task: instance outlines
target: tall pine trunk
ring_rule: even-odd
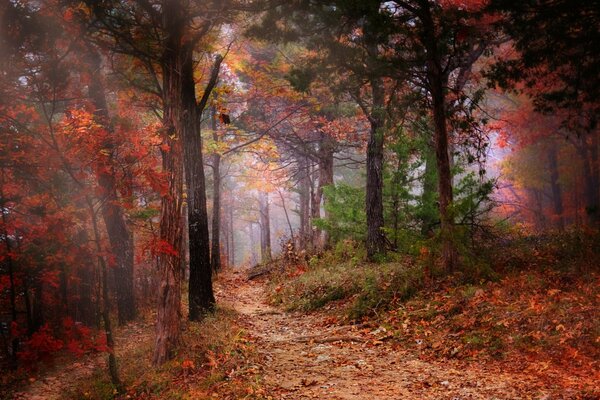
[[[212,273],[210,255],[210,245],[206,202],[205,181],[201,139],[196,98],[193,65],[193,47],[191,43],[183,44],[181,53],[182,63],[182,85],[181,92],[182,104],[181,125],[184,147],[185,176],[188,193],[188,221],[190,264],[189,291],[189,320],[198,321],[208,312],[214,310],[215,302],[212,284]]]
[[[181,125],[182,99],[182,88],[183,82],[181,74],[183,64],[181,54],[181,45],[183,34],[178,2],[172,0],[166,3],[163,11],[164,25],[167,36],[165,41],[161,67],[163,74],[163,102],[162,167],[168,185],[167,192],[162,196],[160,229],[157,250],[159,254],[159,279],[155,350],[153,358],[154,365],[161,365],[172,357],[175,347],[179,342],[181,314],[181,242],[183,234],[182,218],[183,162],[183,141]]]
[[[317,195],[319,201],[319,209],[321,201],[323,198],[325,218],[328,218],[327,204],[328,200],[323,188],[334,184],[333,174],[334,154],[336,141],[328,135],[324,134],[322,136],[318,153],[319,165],[318,164],[319,172]],[[326,249],[330,248],[330,238],[328,232],[325,230],[322,234],[321,243],[321,248]]]
[[[383,199],[383,159],[384,139],[385,117],[385,97],[384,84],[382,78],[371,78],[371,85],[373,102],[371,114],[369,118],[370,122],[370,134],[367,146],[366,210],[367,226],[367,257],[370,261],[374,261],[378,255],[385,253],[385,238],[383,230],[384,226]]]
[[[298,160],[299,178],[299,185],[298,189],[300,198],[299,207],[300,224],[299,229],[298,248],[301,250],[310,250],[311,236],[312,230],[310,224],[310,188],[311,188],[309,168],[309,162],[307,158],[303,156],[299,156]]]
[[[427,79],[431,98],[434,126],[434,141],[438,178],[439,207],[441,224],[442,256],[443,265],[446,271],[451,271],[455,268],[457,261],[457,256],[454,244],[454,224],[452,208],[453,201],[452,178],[448,148],[449,143],[446,119],[446,109],[444,89],[448,81],[442,68],[438,48],[435,23],[432,16],[429,1],[421,0],[421,5],[423,29],[422,33],[426,54]]]
[[[115,176],[113,149],[114,145],[110,135],[102,146],[108,155],[100,157],[100,163],[96,173],[103,201],[102,214],[115,262],[114,271],[117,300],[118,319],[121,325],[136,318],[136,309],[134,285],[134,260],[133,235],[126,222],[125,215],[117,194],[117,184]],[[101,58],[95,49],[89,48],[89,54],[91,65],[91,77],[88,92],[90,99],[94,106],[96,119],[112,135],[113,131],[108,111],[101,67]]]

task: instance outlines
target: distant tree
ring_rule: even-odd
[[[577,148],[583,162],[586,207],[590,224],[597,226],[600,222],[600,168],[598,152],[600,130],[598,123],[600,112],[600,53],[597,46],[600,41],[600,2],[596,0],[526,0],[517,2],[505,0],[492,0],[489,6],[491,11],[499,13],[500,18],[497,24],[511,37],[516,52],[514,56],[501,58],[491,69],[489,73],[493,83],[505,88],[524,92],[533,98],[536,109],[542,113],[559,115],[563,122],[564,136],[577,135],[578,141]]]

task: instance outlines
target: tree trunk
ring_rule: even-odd
[[[300,198],[299,211],[300,220],[299,235],[299,250],[309,250],[311,229],[310,224],[310,181],[308,160],[305,157],[301,156],[298,160],[299,176],[299,194]]]
[[[564,229],[563,207],[562,192],[559,182],[558,157],[556,143],[552,140],[548,149],[548,163],[550,174],[550,184],[551,188],[554,212],[554,217],[553,219],[557,228],[561,231]]]
[[[227,267],[231,265],[229,257],[230,257],[230,235],[229,226],[230,228],[229,219],[229,213],[221,213],[221,226],[222,226],[220,239],[223,245],[221,253],[221,263],[223,267]],[[223,197],[222,201],[224,209],[226,209],[229,201],[228,197]]]
[[[271,262],[272,259],[271,248],[270,215],[269,210],[269,200],[268,193],[264,192],[259,192],[259,203],[261,238],[261,262],[264,264]]]
[[[256,243],[254,233],[254,223],[250,221],[249,226],[249,233],[250,249],[252,260],[251,264],[255,265],[258,264],[258,259],[256,249]]]
[[[400,190],[401,180],[400,176],[402,169],[403,165],[403,161],[401,157],[398,157],[396,169],[393,173],[391,193],[392,207],[393,231],[393,246],[394,250],[398,250],[398,238],[400,214]]]
[[[457,260],[456,250],[453,242],[454,226],[452,207],[453,201],[452,178],[448,148],[448,136],[446,120],[446,109],[444,89],[447,79],[442,69],[441,62],[438,52],[438,46],[436,34],[436,28],[428,0],[420,0],[422,13],[423,33],[423,40],[427,54],[426,64],[428,85],[431,97],[434,126],[434,140],[438,177],[439,206],[441,225],[442,254],[443,264],[447,272],[454,270]]]
[[[598,147],[597,138],[591,137],[589,143],[586,136],[581,138],[581,144],[577,147],[583,162],[583,170],[584,190],[585,206],[588,223],[589,226],[596,227],[600,226],[600,177],[598,171]]]
[[[95,307],[92,297],[94,282],[94,272],[91,265],[90,266],[86,265],[81,268],[78,272],[79,284],[78,286],[79,296],[77,303],[78,307],[77,321],[81,321],[87,326],[94,327],[96,322]]]
[[[293,244],[294,242],[294,233],[293,228],[291,223],[285,202],[284,196],[279,188],[277,188],[277,191],[281,200],[282,206],[286,220],[290,234],[290,238],[292,242]]]
[[[219,153],[214,153],[213,158],[213,184],[214,188],[213,193],[212,239],[211,258],[211,263],[212,271],[216,272],[221,269],[220,244],[221,205],[221,199],[220,192],[221,186],[220,165],[221,157]],[[217,133],[217,129],[216,106],[211,106],[211,120],[212,124],[213,140],[217,143],[220,141]]]
[[[424,149],[425,169],[423,179],[423,190],[421,198],[421,222],[422,220],[421,233],[427,237],[433,230],[433,228],[437,221],[437,219],[434,211],[437,191],[436,184],[437,180],[436,161],[434,152],[432,151],[433,143],[428,143]]]
[[[182,67],[181,71],[182,77],[181,97],[182,101],[181,130],[184,142],[184,156],[186,183],[188,191],[188,222],[190,261],[189,294],[189,320],[198,321],[208,312],[213,311],[215,304],[212,283],[212,272],[210,258],[210,246],[206,203],[205,182],[201,138],[198,123],[198,114],[195,92],[195,86],[193,70],[193,46],[189,42],[181,49]],[[185,40],[181,36],[179,40]]]
[[[102,253],[101,239],[98,227],[97,217],[91,200],[88,197],[87,201],[90,213],[94,235],[94,240],[96,247],[98,262],[100,268],[102,283],[102,316],[108,351],[108,368],[111,381],[118,392],[122,392],[123,386],[119,377],[116,358],[114,350],[115,345],[112,327],[110,319],[110,300],[108,292],[108,279],[107,266]]]
[[[366,207],[367,229],[367,257],[369,261],[375,261],[378,255],[385,254],[384,218],[383,207],[383,159],[385,116],[385,99],[384,84],[382,78],[371,78],[371,85],[373,101],[370,119],[370,134],[367,149]]]
[[[319,207],[322,198],[324,205],[324,216],[326,220],[329,216],[327,208],[328,199],[324,192],[324,187],[333,185],[334,181],[333,176],[334,155],[336,144],[335,140],[328,135],[323,134],[321,140],[318,154],[319,158],[319,172],[317,196],[319,200]],[[330,248],[330,238],[328,232],[324,231],[321,238],[322,242],[321,246],[324,250]]]
[[[5,208],[5,199],[4,195],[0,190],[0,208],[2,216],[2,236],[3,236],[6,249],[6,254],[5,259],[8,271],[9,283],[10,307],[11,323],[15,325],[17,324],[17,314],[16,295],[17,291],[16,287],[14,265],[12,255],[12,247],[10,241],[10,236],[8,230],[7,217],[5,212],[3,212]],[[11,345],[11,354],[10,367],[13,369],[17,369],[18,365],[17,361],[19,348],[19,340],[16,336],[12,338]],[[0,181],[0,185],[4,185],[4,169],[2,172],[2,181]]]
[[[321,240],[321,230],[314,226],[314,221],[320,218],[320,212],[322,196],[322,190],[320,190],[320,183],[318,174],[313,165],[311,169],[311,198],[310,217],[311,235],[312,239],[311,244],[313,249],[317,250],[322,247]],[[316,182],[316,188],[314,187]]]
[[[159,275],[158,302],[155,349],[153,359],[154,365],[161,365],[173,356],[173,351],[179,340],[181,313],[180,307],[181,297],[181,242],[183,234],[182,224],[183,156],[183,133],[180,125],[182,121],[182,88],[183,82],[181,74],[182,68],[181,46],[183,31],[178,13],[179,7],[177,0],[171,0],[164,5],[164,22],[167,35],[161,67],[163,74],[163,128],[161,149],[162,157],[162,167],[168,186],[167,193],[162,196],[159,241],[157,248],[159,255]]]
[[[116,183],[112,140],[110,136],[103,145],[108,155],[101,157],[96,173],[103,201],[102,214],[115,262],[114,270],[117,298],[117,305],[119,325],[135,319],[136,315],[136,309],[134,285],[134,260],[133,235],[126,222],[125,215],[117,194],[117,181]],[[92,68],[88,94],[95,108],[94,113],[97,120],[109,133],[113,132],[108,111],[101,67],[101,57],[95,50],[90,48],[89,53]]]

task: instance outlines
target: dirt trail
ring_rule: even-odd
[[[502,372],[500,364],[486,364],[457,360],[429,361],[421,360],[415,351],[404,349],[390,340],[386,340],[387,333],[383,330],[357,326],[343,326],[335,324],[325,313],[287,313],[269,306],[265,301],[265,282],[246,281],[244,273],[224,273],[217,286],[216,293],[218,302],[236,310],[241,314],[240,321],[255,342],[261,359],[261,366],[267,391],[276,399],[364,399],[375,400],[398,399],[442,399],[455,400],[478,399],[530,399],[549,400],[575,398],[550,386],[551,379],[542,380],[531,373]],[[95,369],[104,367],[104,356],[89,356],[79,362],[59,368],[31,384],[13,398],[20,400],[62,399],[66,388],[76,387],[79,381],[89,378]],[[126,336],[133,337],[131,332],[121,332]],[[152,329],[145,329],[146,335],[151,335]]]
[[[225,290],[217,292],[224,301],[241,313],[243,322],[251,335],[255,337],[262,361],[265,383],[277,399],[454,399],[557,399],[551,388],[529,374],[504,373],[497,367],[455,360],[433,363],[420,360],[416,354],[395,347],[391,341],[377,340],[386,334],[380,330],[366,329],[358,327],[333,325],[328,322],[326,315],[315,313],[284,313],[265,304],[264,284],[259,282],[247,282],[238,275],[234,283],[226,284]]]

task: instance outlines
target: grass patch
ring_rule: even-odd
[[[423,273],[421,268],[407,261],[403,262],[398,261],[375,264],[360,262],[363,250],[358,246],[346,245],[339,245],[331,252],[323,254],[320,258],[313,257],[306,269],[289,273],[285,273],[275,276],[271,284],[271,294],[270,299],[273,304],[282,306],[288,310],[310,311],[320,309],[334,302],[340,305],[349,319],[355,320],[377,313],[396,301],[408,299],[423,286]]]

